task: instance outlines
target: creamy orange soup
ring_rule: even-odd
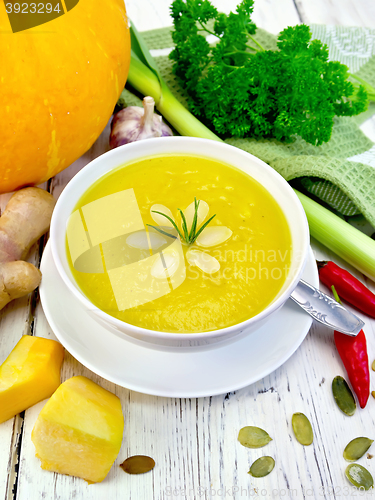
[[[239,323],[257,314],[273,301],[283,285],[290,265],[291,251],[291,236],[286,220],[279,206],[262,185],[241,171],[222,163],[197,156],[172,155],[146,158],[124,166],[99,179],[81,198],[76,208],[84,214],[84,206],[113,194],[132,189],[145,227],[157,226],[152,216],[151,207],[156,204],[167,206],[180,228],[181,219],[177,209],[185,210],[195,199],[205,201],[210,208],[206,219],[217,214],[206,228],[222,226],[230,229],[232,235],[224,242],[208,247],[181,245],[181,254],[184,261],[184,279],[174,287],[169,276],[164,280],[169,283],[169,292],[144,303],[123,309],[114,290],[112,276],[104,264],[104,272],[82,272],[74,268],[70,259],[71,270],[77,283],[84,293],[94,304],[107,313],[127,323],[152,330],[183,333],[210,331]],[[221,268],[211,272],[204,272],[186,259],[187,253],[191,248],[215,258]],[[129,279],[123,292],[131,294],[133,286]],[[147,249],[141,258],[146,258],[156,252]],[[105,255],[105,245],[99,244],[100,256]],[[157,279],[151,277],[152,286]]]

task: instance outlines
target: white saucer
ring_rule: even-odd
[[[43,276],[40,291],[41,302],[47,319],[55,335],[65,348],[81,363],[95,373],[112,382],[132,390],[147,394],[168,397],[203,397],[221,394],[237,390],[253,383],[268,375],[284,363],[298,348],[308,332],[312,322],[312,318],[290,300],[262,327],[249,334],[244,333],[236,339],[203,348],[181,351],[166,347],[158,347],[126,337],[121,338],[107,331],[88,315],[70,293],[58,274],[51,255],[50,245],[48,243],[42,257],[41,268]],[[314,256],[310,250],[303,278],[318,288],[319,282]]]

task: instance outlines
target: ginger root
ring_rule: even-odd
[[[41,279],[41,272],[33,265],[24,261],[31,247],[42,235],[48,231],[53,210],[56,201],[51,194],[42,189],[34,187],[28,187],[14,193],[0,218],[0,311],[9,301],[23,296],[29,293],[39,286]]]

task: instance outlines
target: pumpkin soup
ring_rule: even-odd
[[[197,156],[177,155],[152,156],[122,166],[99,179],[80,199],[68,225],[67,244],[71,270],[78,285],[91,302],[110,315],[130,324],[153,330],[180,333],[203,332],[227,327],[246,320],[262,311],[277,295],[285,281],[291,258],[291,236],[285,217],[277,203],[264,187],[245,173],[224,163]]]

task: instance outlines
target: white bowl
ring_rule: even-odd
[[[91,316],[109,332],[122,336],[126,335],[142,341],[164,345],[185,347],[205,345],[232,338],[246,330],[250,332],[258,328],[274,314],[287,300],[301,278],[308,253],[309,243],[309,231],[306,217],[300,201],[288,183],[275,171],[264,162],[242,150],[216,141],[187,137],[166,137],[141,141],[119,147],[100,156],[83,168],[67,185],[58,200],[52,217],[50,235],[52,255],[59,274],[69,290]],[[145,329],[126,323],[107,314],[95,306],[82,292],[73,277],[68,262],[66,244],[66,231],[68,220],[81,196],[102,176],[122,165],[149,156],[175,153],[201,156],[229,164],[243,171],[263,185],[274,198],[282,210],[290,228],[292,243],[291,265],[284,285],[272,302],[262,311],[250,319],[229,327],[212,331],[197,333],[171,333]]]

